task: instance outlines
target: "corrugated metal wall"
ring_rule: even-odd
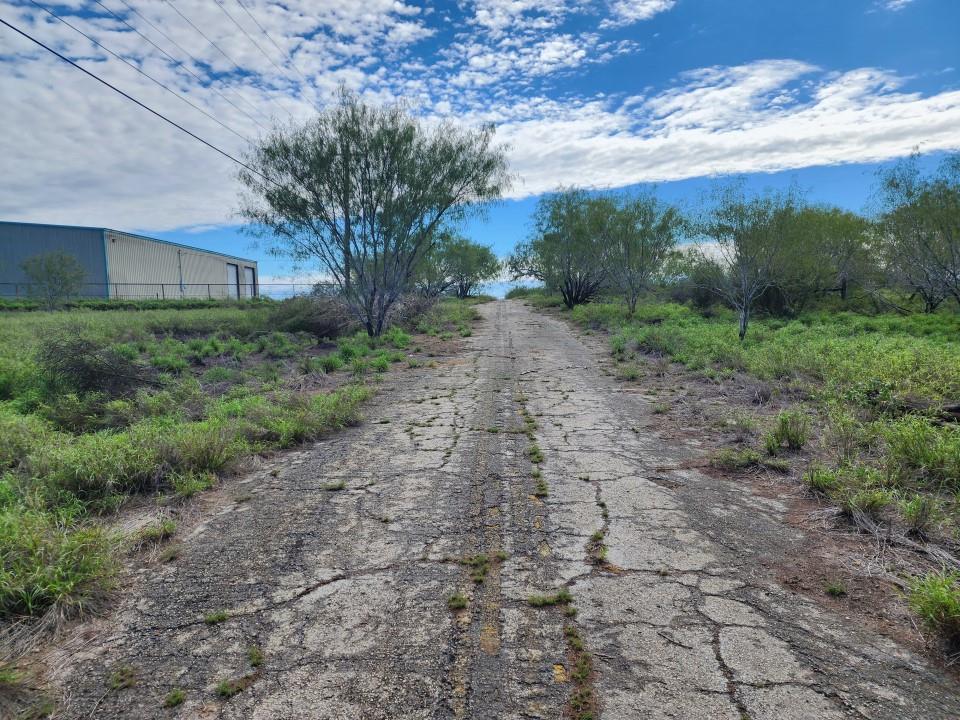
[[[166,298],[181,297],[192,298],[253,297],[257,292],[243,281],[244,267],[256,268],[256,263],[235,260],[216,254],[120,232],[108,230],[106,234],[107,261],[112,297],[149,297]],[[240,285],[230,281],[228,263],[239,267]]]
[[[55,252],[64,252],[74,256],[86,272],[83,294],[104,297],[106,277],[104,257],[103,233],[100,229],[0,222],[0,296],[6,297],[23,296],[28,292],[27,279],[20,266],[27,258],[40,254]]]

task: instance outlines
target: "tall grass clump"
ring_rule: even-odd
[[[60,615],[69,616],[79,613],[97,602],[108,588],[115,568],[110,539],[103,530],[94,526],[71,527],[69,522],[53,513],[33,509],[8,507],[0,510],[0,617],[21,614],[34,614],[55,605]]]
[[[941,571],[929,573],[922,577],[916,578],[911,584],[909,594],[909,603],[911,607],[929,628],[952,647],[960,646],[960,573]]]

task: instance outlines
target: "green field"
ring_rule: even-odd
[[[753,377],[770,392],[806,399],[777,415],[754,447],[722,450],[713,462],[726,470],[784,466],[783,456],[795,456],[809,490],[837,508],[839,513],[858,525],[886,528],[915,542],[935,542],[953,552],[960,541],[960,426],[954,417],[960,396],[960,315],[950,312],[908,315],[813,311],[791,319],[757,318],[743,344],[738,341],[736,319],[730,310],[715,307],[704,313],[676,303],[650,302],[639,306],[631,318],[622,304],[592,304],[575,307],[570,316],[584,328],[608,330],[611,354],[627,369],[643,358],[666,357],[719,383],[741,376]],[[954,611],[960,604],[960,575],[943,569],[912,580],[911,605],[930,626],[951,641],[960,640],[960,620]]]
[[[359,420],[359,405],[373,392],[367,381],[394,366],[419,365],[409,332],[394,326],[377,340],[351,332],[332,343],[303,332],[278,332],[274,305],[256,304],[190,309],[0,313],[0,618],[37,614],[52,607],[66,617],[102,598],[117,567],[116,552],[123,540],[104,530],[103,518],[121,508],[131,495],[158,495],[164,503],[175,503],[205,489],[249,455],[289,447]],[[410,328],[442,339],[467,334],[475,312],[466,302],[446,301],[411,320]],[[169,524],[147,535],[162,540],[175,531]]]

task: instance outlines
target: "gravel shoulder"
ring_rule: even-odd
[[[571,699],[587,690],[603,719],[652,718],[788,720],[804,718],[939,719],[960,717],[960,695],[953,679],[901,646],[777,584],[777,571],[803,547],[803,533],[785,523],[787,504],[686,468],[697,444],[657,434],[649,402],[600,371],[600,349],[577,338],[567,325],[511,300],[478,306],[483,318],[458,355],[428,367],[390,375],[365,411],[365,423],[285,455],[238,481],[250,498],[208,511],[180,542],[176,560],[148,565],[130,582],[111,617],[82,625],[58,647],[55,678],[66,698],[58,717],[71,718],[542,718],[573,717]],[[533,608],[527,597],[567,587],[578,615],[559,605]],[[542,450],[543,496],[529,456],[532,441]],[[183,703],[164,709],[164,700],[175,687],[184,691]],[[110,687],[117,673],[136,678],[129,688]],[[525,434],[523,409],[537,422],[532,439]],[[573,670],[587,656],[591,669],[578,678]],[[463,610],[447,607],[453,594],[467,601]],[[260,648],[264,662],[250,663],[249,648]],[[217,693],[221,682],[237,691],[230,698]],[[583,641],[580,651],[570,641],[571,631]]]

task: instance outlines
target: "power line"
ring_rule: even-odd
[[[127,9],[127,10],[141,18],[147,24],[173,45],[190,58],[198,65],[210,64],[201,61],[156,25],[128,3],[127,0],[119,0]],[[236,97],[248,105],[255,112],[262,113],[262,110],[254,105],[240,94],[236,92]],[[258,123],[261,128],[266,130],[266,128]]]
[[[209,43],[213,47],[229,61],[241,72],[244,72],[240,65],[218,45],[212,40],[195,24],[176,7],[171,0],[162,0],[168,5],[185,21]],[[284,107],[278,103],[273,98],[269,98],[286,112],[293,120],[293,115]]]
[[[0,24],[4,25],[57,57],[92,78],[184,133],[245,169],[259,176],[268,182],[276,184],[272,179],[225,151],[140,101],[96,74],[85,68],[4,19],[0,17]]]
[[[276,63],[263,49],[246,30],[226,9],[222,0],[214,0],[215,3],[227,18],[231,20],[236,27],[240,30],[260,53],[278,70],[282,73],[286,71]]]
[[[264,131],[269,130],[255,118],[230,100],[223,92],[211,85],[206,85],[205,80],[196,73],[182,61],[177,59],[134,26],[104,4],[99,0],[93,1],[116,19],[138,35],[169,59],[176,67],[180,67],[194,77],[203,87],[207,87],[235,109],[244,115]]]
[[[157,85],[184,102],[245,142],[250,143],[250,139],[235,130],[184,96],[172,89],[114,51],[107,47],[54,12],[34,0],[28,0],[32,4],[42,10],[68,27],[72,29],[100,48],[116,58]]]
[[[238,4],[258,28],[261,32],[281,54],[285,59],[289,56],[289,60],[290,64],[296,71],[308,86],[313,85],[307,77],[300,69],[293,58],[293,54],[286,51],[281,48],[263,26],[259,23],[255,17],[241,0],[236,0]]]

